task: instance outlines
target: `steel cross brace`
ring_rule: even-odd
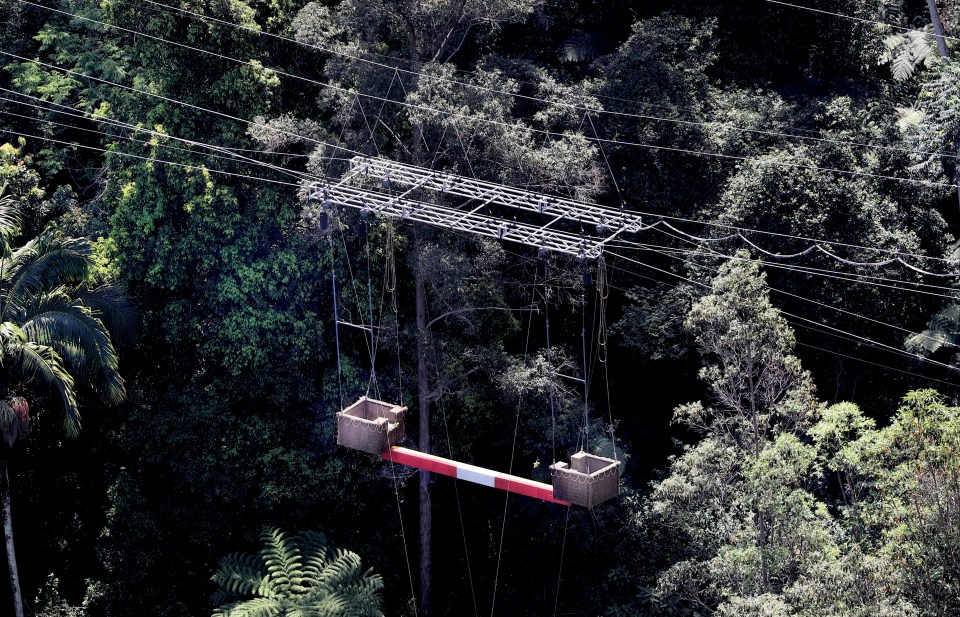
[[[568,220],[604,228],[607,233],[634,232],[642,230],[642,216],[634,212],[544,194],[490,182],[475,179],[384,159],[355,156],[350,161],[351,168],[345,178],[372,177],[381,179],[388,178],[390,182],[409,186],[414,185],[432,191],[495,204],[508,208],[554,216],[548,226],[560,220]]]
[[[520,222],[505,222],[499,219],[476,211],[466,212],[455,208],[408,199],[409,190],[400,195],[391,195],[368,189],[360,188],[341,182],[333,185],[311,185],[306,192],[310,201],[329,202],[329,207],[344,206],[359,210],[365,210],[394,218],[419,222],[451,230],[520,243],[528,246],[590,259],[597,259],[602,253],[603,239],[581,236],[576,234]]]

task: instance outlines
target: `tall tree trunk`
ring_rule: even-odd
[[[927,0],[927,3],[933,27],[940,57],[946,61],[948,57],[948,51],[946,45],[941,21],[936,3],[936,0]],[[960,204],[960,165],[955,164],[955,182],[957,185],[958,204]],[[958,153],[960,153],[960,145],[958,145]]]
[[[419,451],[426,453],[430,453],[430,410],[427,347],[429,333],[427,328],[426,299],[424,277],[419,259],[419,246],[415,274],[418,371]],[[423,469],[420,473],[419,494],[420,518],[420,558],[421,610],[423,615],[429,615],[432,608],[431,596],[432,578],[432,513],[430,489],[431,474]]]
[[[418,394],[419,402],[419,451],[430,453],[430,413],[429,370],[427,352],[428,333],[427,322],[427,306],[424,277],[420,261],[420,249],[417,243],[415,282],[416,301]],[[420,551],[421,614],[429,616],[432,609],[432,506],[430,488],[431,472],[420,470],[419,495],[420,523],[419,529]],[[412,92],[418,89],[418,79],[415,73],[420,67],[416,28],[409,12],[401,10],[401,14],[408,23],[408,52],[413,73],[408,91]],[[411,152],[413,165],[423,165],[425,160],[422,125],[414,120],[412,124],[412,135]]]
[[[8,468],[8,460],[4,454],[0,460],[0,468],[2,468],[2,477],[0,477],[0,501],[2,501],[2,513],[6,552],[14,605],[14,617],[24,617],[24,615],[17,563],[14,546],[11,512],[11,491]]]
[[[761,593],[768,593],[770,590],[770,585],[769,562],[767,547],[769,539],[769,535],[767,521],[767,514],[762,508],[757,513],[758,519],[758,548],[760,552],[761,562]]]
[[[948,54],[946,46],[941,22],[936,4],[936,0],[927,0],[928,7],[938,46],[939,55],[944,58],[946,58]]]

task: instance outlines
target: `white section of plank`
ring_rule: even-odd
[[[490,487],[495,487],[495,473],[489,470],[467,464],[457,463],[457,478],[463,480]]]

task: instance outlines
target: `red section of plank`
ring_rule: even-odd
[[[542,498],[543,489],[546,485],[528,480],[523,479],[510,476],[497,476],[495,487],[500,489],[535,498]],[[552,487],[548,487],[550,494],[552,498]]]
[[[439,457],[400,447],[394,447],[381,454],[383,460],[414,467],[442,475],[456,477],[456,466],[455,462]]]

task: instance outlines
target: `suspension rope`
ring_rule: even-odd
[[[363,323],[362,304],[357,287],[356,278],[354,274],[344,231],[344,226],[337,225],[344,251],[344,258],[350,278],[350,286],[358,312],[359,325],[362,329],[366,329]],[[371,335],[369,339],[364,335],[364,343],[366,347],[369,355],[372,368],[374,360],[373,333],[373,325],[371,317],[370,330]],[[335,224],[331,220],[331,225]]]
[[[479,613],[466,534],[458,485],[459,481],[455,478],[453,482],[463,545],[473,606],[475,617],[479,617]],[[442,418],[446,437],[449,459],[455,459],[452,447],[452,441],[450,436],[448,418],[443,401],[443,396],[437,396],[437,406]],[[434,367],[438,384],[441,376],[439,368],[440,365],[436,348],[435,338],[431,337],[431,347],[434,363]]]
[[[386,221],[386,237],[384,279],[384,287],[390,295],[394,316],[394,321],[397,367],[398,392],[400,405],[403,405],[402,367],[400,351],[400,340],[399,315],[396,291],[397,287],[395,252],[395,231],[392,220],[388,217]]]
[[[388,449],[389,459],[399,521],[400,521],[400,533],[403,545],[411,595],[411,603],[414,613],[414,617],[417,617],[417,604],[411,564],[403,519],[399,489],[392,449]]]
[[[567,508],[565,520],[563,537],[561,549],[560,561],[558,571],[556,591],[553,612],[553,617],[556,617],[560,590],[562,577],[562,571],[565,552],[565,546],[567,535],[568,525],[571,508]]]
[[[611,446],[613,453],[612,458],[619,463],[617,451],[614,428],[609,379],[609,349],[607,345],[608,328],[607,319],[607,312],[610,286],[605,258],[602,254],[598,260],[597,292],[599,308],[599,327],[597,336],[598,346],[598,358],[603,367],[608,413],[610,422],[609,427]]]
[[[505,492],[503,515],[497,558],[490,615],[493,617],[497,593],[500,567],[503,550],[508,507],[511,493]],[[518,394],[515,422],[508,473],[513,476],[513,470],[521,409],[525,393],[521,390]],[[533,317],[533,311],[531,311],[528,320],[524,353],[524,365],[528,360]],[[530,304],[532,305],[535,300],[536,287],[534,284]]]
[[[386,223],[386,241],[384,275],[384,288],[391,294],[391,302],[395,315],[395,327],[397,355],[398,395],[400,406],[403,406],[402,370],[400,357],[399,328],[399,315],[397,311],[395,261],[392,223],[388,217]],[[388,452],[398,514],[410,589],[410,600],[414,613],[414,617],[417,617],[417,602],[408,545],[405,532],[395,463],[393,457],[392,447]],[[381,294],[381,318],[384,294]],[[368,261],[369,259],[369,232],[368,234]]]
[[[551,420],[552,463],[558,460],[556,454],[556,420],[555,385],[554,381],[555,377],[552,356],[550,337],[548,289],[546,283],[547,278],[545,272],[544,277],[544,291],[543,295],[545,320],[546,342],[546,356],[548,368],[549,397]]]
[[[339,408],[344,409],[344,402],[342,376],[341,355],[339,333],[339,315],[336,276],[335,259],[332,233],[327,235],[330,252],[331,275],[333,304],[335,338],[337,365],[338,388],[339,394]]]
[[[366,226],[368,222],[364,219],[361,223],[364,227],[365,236],[366,236],[365,249],[367,261],[367,279],[368,303],[370,330],[371,364],[370,376],[368,382],[367,393],[368,397],[372,384],[377,394],[377,398],[380,398],[379,386],[377,382],[375,363],[377,348],[377,342],[373,317],[372,288],[372,281],[369,230]]]
[[[431,149],[426,139],[425,131],[423,131],[421,126],[418,130],[425,152],[429,153]],[[398,78],[397,82],[404,95],[404,101],[409,100],[409,93],[403,83],[403,78]],[[405,103],[399,103],[400,106],[409,109],[408,103],[404,102]],[[441,110],[434,110],[430,109],[439,113],[443,113]],[[412,126],[417,126],[412,122],[411,122]],[[423,110],[426,111],[427,107]]]
[[[611,180],[616,191],[620,204],[621,209],[625,207],[625,202],[619,186],[604,148],[602,142],[596,141],[597,144],[604,161],[607,167]],[[588,111],[585,116],[589,123],[596,139],[600,138],[595,125]]]
[[[581,300],[582,328],[581,332],[584,393],[583,432],[578,438],[578,445],[582,451],[589,449],[589,406],[588,399],[589,395],[588,364],[586,337],[587,328],[586,327],[586,288],[585,283],[581,287]]]
[[[382,331],[384,319],[385,305],[387,294],[385,281],[381,280],[381,288],[379,294],[379,302],[377,320],[378,331]],[[382,336],[378,336],[376,341],[375,354],[378,350],[382,340]],[[384,264],[384,271],[386,267],[386,264]],[[368,235],[370,230],[368,226]],[[397,335],[399,338],[399,334],[397,331]],[[384,220],[388,220],[385,217]]]
[[[340,144],[344,143],[344,139],[347,127],[347,123],[345,120],[337,139],[337,143]],[[359,101],[359,98],[355,98],[351,103],[348,113],[344,115],[345,118],[354,115],[353,112],[354,108]],[[324,173],[325,178],[330,178],[330,171],[334,161],[332,157],[327,163]]]

